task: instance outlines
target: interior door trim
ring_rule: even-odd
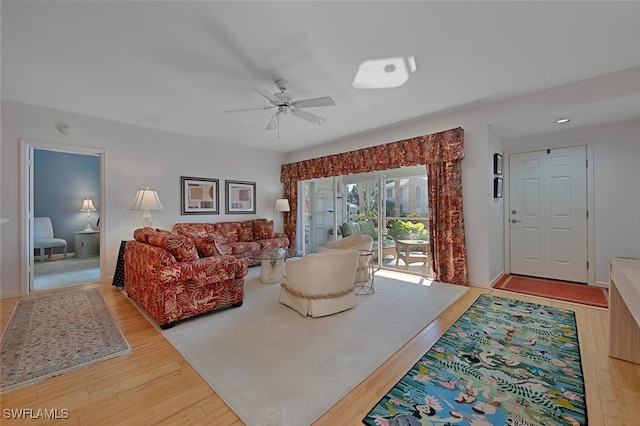
[[[105,150],[102,148],[45,141],[24,138],[20,138],[20,212],[19,217],[21,217],[20,234],[21,257],[20,266],[20,287],[21,295],[28,295],[31,291],[30,287],[31,281],[31,272],[33,268],[33,257],[29,254],[33,252],[33,241],[30,229],[33,221],[33,194],[31,190],[33,175],[31,164],[31,152],[35,149],[41,149],[80,154],[95,155],[99,156],[100,196],[101,215],[100,224],[101,231],[100,246],[100,279],[102,283],[106,280],[105,261],[108,226],[106,202],[105,161]]]
[[[503,171],[504,175],[503,186],[503,218],[504,226],[503,230],[504,240],[504,257],[505,273],[509,274],[511,272],[510,251],[510,228],[508,220],[509,216],[506,211],[510,203],[509,192],[509,159],[510,155],[557,149],[579,147],[586,146],[586,156],[588,164],[586,169],[587,199],[587,207],[589,214],[587,220],[587,255],[589,266],[587,273],[587,285],[591,286],[595,286],[595,245],[594,241],[595,231],[594,174],[594,155],[593,142],[590,140],[582,140],[570,144],[546,145],[524,148],[513,149],[504,151]]]

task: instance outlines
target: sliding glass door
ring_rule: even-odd
[[[351,233],[358,232],[370,235],[374,240],[374,260],[378,268],[396,269],[425,276],[431,276],[429,245],[427,181],[425,166],[417,166],[370,173],[342,176],[301,182],[299,188],[301,212],[298,235],[305,240],[296,242],[308,252],[315,252],[329,241],[339,239]]]

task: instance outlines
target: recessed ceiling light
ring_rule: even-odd
[[[554,124],[565,124],[569,122],[571,120],[568,118],[559,118],[554,121]]]

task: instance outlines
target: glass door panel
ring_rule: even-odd
[[[370,173],[349,175],[332,178],[324,178],[301,182],[299,189],[300,198],[299,203],[302,209],[298,235],[304,237],[304,241],[298,241],[298,246],[304,247],[305,253],[316,252],[329,241],[344,237],[346,232],[354,231],[370,235],[374,240],[374,261],[378,268],[392,269],[427,276],[431,275],[431,256],[429,252],[429,244],[427,178],[425,166],[417,166]]]

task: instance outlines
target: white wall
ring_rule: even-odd
[[[595,211],[590,212],[595,221],[595,282],[601,285],[609,283],[609,262],[612,257],[631,257],[640,258],[640,119],[621,122],[503,141],[505,149],[517,149],[542,147],[558,145],[567,146],[588,142],[592,144],[594,152],[594,195]]]
[[[282,154],[202,139],[56,110],[3,100],[1,110],[2,115],[0,188],[1,194],[0,217],[10,221],[0,226],[0,297],[20,296],[24,245],[19,235],[23,220],[20,215],[21,196],[19,186],[21,175],[19,138],[23,138],[55,143],[104,148],[106,156],[104,221],[101,221],[102,238],[106,238],[106,250],[101,255],[106,278],[111,278],[115,269],[120,241],[132,238],[132,231],[141,225],[141,212],[129,210],[137,189],[147,186],[157,190],[164,207],[163,211],[153,212],[154,227],[171,228],[176,222],[215,222],[229,220],[241,220],[259,217],[275,218],[274,201],[282,196],[282,184],[279,182]],[[219,178],[221,188],[220,215],[180,215],[180,176]],[[225,179],[257,182],[257,215],[224,215],[224,183]],[[67,122],[77,129],[75,135],[65,136],[55,128],[60,121]]]

